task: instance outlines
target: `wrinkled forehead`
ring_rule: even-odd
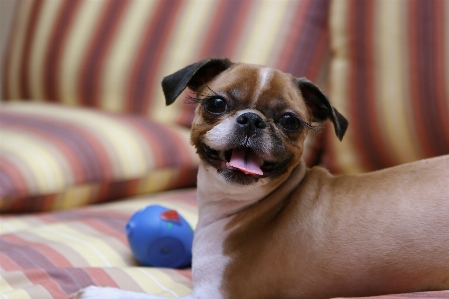
[[[293,76],[282,72],[276,69],[259,65],[247,64],[236,64],[222,73],[210,83],[210,88],[217,93],[225,93],[232,98],[253,108],[258,106],[276,102],[281,106],[283,105],[291,107],[295,110],[302,110],[306,108],[299,89],[295,86]]]

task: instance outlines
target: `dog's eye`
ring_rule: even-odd
[[[301,127],[301,123],[299,119],[290,113],[285,113],[287,114],[282,115],[279,120],[279,124],[284,130],[291,131],[296,131],[300,129]]]
[[[225,100],[221,98],[217,97],[211,97],[213,98],[208,98],[204,103],[204,109],[208,112],[212,114],[221,114],[227,111],[227,104]]]

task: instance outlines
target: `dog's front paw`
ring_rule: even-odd
[[[106,299],[107,298],[109,299],[120,298],[114,295],[120,292],[118,291],[120,290],[107,287],[90,286],[86,288],[81,290],[76,293],[70,295],[70,299],[102,299],[102,298]]]
[[[127,291],[109,287],[103,287],[92,286],[85,288],[74,294],[70,295],[70,299],[163,299],[163,298],[146,294]]]

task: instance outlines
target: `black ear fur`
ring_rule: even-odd
[[[348,126],[348,122],[330,103],[328,99],[321,91],[318,87],[311,82],[305,78],[295,78],[295,82],[300,90],[307,105],[310,109],[312,113],[314,121],[320,122],[329,119],[333,122],[336,135],[341,141],[346,131]]]
[[[209,58],[190,65],[166,77],[162,81],[162,87],[166,101],[166,105],[171,105],[187,86],[188,87],[195,90],[211,80],[220,73],[228,68],[232,65],[232,62],[226,58],[223,59]]]

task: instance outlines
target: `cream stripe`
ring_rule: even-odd
[[[32,299],[26,290],[22,289],[16,289],[9,292],[7,293],[9,294],[4,293],[0,285],[0,290],[2,290],[2,294],[1,292],[0,295],[3,297],[1,298],[12,299],[25,299],[29,298]]]
[[[0,295],[2,295],[4,299],[9,297],[4,294],[12,291],[13,289],[9,283],[1,276],[0,277]]]
[[[288,4],[286,8],[285,15],[282,15],[283,21],[279,24],[279,28],[276,34],[278,35],[275,41],[273,41],[274,45],[273,49],[270,54],[269,61],[266,65],[271,65],[275,66],[278,65],[280,60],[282,59],[281,56],[284,52],[285,46],[290,43],[289,38],[290,38],[289,34],[292,29],[291,27],[297,17],[298,18],[297,12],[300,5],[303,5],[304,0],[299,0],[295,1],[286,1]],[[277,0],[272,2],[277,5]],[[267,13],[269,14],[272,12],[268,11]],[[297,30],[294,31],[297,32]]]
[[[70,228],[63,224],[58,224],[50,226],[45,226],[40,229],[35,231],[34,233],[49,241],[61,243],[67,242],[74,249],[86,260],[91,267],[107,267],[125,265],[125,263],[120,255],[106,243],[105,243],[96,237],[83,234],[78,230]],[[112,260],[113,264],[109,261]]]
[[[17,287],[23,288],[27,288],[33,285],[26,276],[23,272],[18,271],[14,271],[13,274],[11,272],[7,273],[0,275],[0,294],[3,298],[14,299],[22,299],[31,298],[25,290],[21,289],[17,289]],[[11,286],[3,277],[3,275],[7,276],[11,273],[13,276],[14,283],[18,281],[21,283],[15,286]]]
[[[404,16],[403,14],[406,9],[405,2],[387,1],[375,2],[376,6],[375,43],[375,55],[377,70],[375,71],[376,79],[380,84],[374,84],[379,95],[376,99],[380,112],[378,116],[377,122],[380,127],[378,132],[382,132],[387,139],[384,143],[385,146],[389,147],[388,151],[394,159],[400,163],[417,160],[419,156],[413,149],[415,148],[413,140],[410,139],[410,131],[411,125],[408,121],[406,112],[408,111],[409,99],[404,93],[408,89],[403,79],[408,75],[405,67],[403,58],[408,49],[405,45],[407,40],[407,33],[404,27]]]
[[[28,217],[16,217],[0,218],[1,219],[0,224],[0,235],[11,233],[17,233],[25,230],[31,228],[39,226],[45,223],[36,217],[32,216]]]
[[[57,211],[62,210],[67,210],[74,207],[85,206],[89,204],[92,200],[98,198],[97,194],[98,194],[98,184],[83,184],[85,185],[74,186],[66,189],[61,193],[56,196],[58,197],[54,199],[52,209]]]
[[[20,97],[20,66],[22,61],[22,57],[23,53],[26,34],[26,30],[28,29],[28,22],[30,18],[31,11],[34,1],[29,0],[21,2],[16,9],[16,16],[18,16],[18,20],[13,20],[13,26],[11,36],[14,36],[11,40],[9,63],[9,72],[6,76],[7,78],[6,83],[8,86],[10,92],[9,97],[11,99],[16,99]]]
[[[160,288],[166,292],[172,294],[175,298],[179,298],[179,297],[176,293],[165,287],[164,286],[163,284],[167,282],[165,281],[172,282],[173,280],[170,276],[170,279],[161,279],[165,273],[161,271],[161,272],[157,274],[158,279],[152,275],[151,274],[149,271],[144,271],[143,269],[139,268],[138,270],[147,277],[154,281],[158,286]],[[149,291],[153,291],[153,288],[148,288],[147,279],[145,279],[144,283],[142,286]],[[159,282],[160,279],[162,283]],[[139,277],[140,279],[140,274]]]
[[[349,117],[348,96],[348,74],[349,70],[348,59],[348,45],[349,41],[347,40],[348,34],[347,22],[348,2],[342,0],[340,1],[332,1],[330,9],[331,47],[334,54],[330,69],[330,97],[335,107],[337,107],[341,114]],[[341,143],[335,138],[330,138],[332,147],[335,151],[337,158],[334,162],[338,164],[337,166],[347,173],[353,173],[362,171],[355,146],[352,142],[354,139],[350,125],[345,137]],[[327,130],[332,134],[331,130]]]
[[[18,160],[22,161],[27,164],[32,172],[32,176],[26,176],[27,182],[27,186],[31,194],[35,194],[38,192],[54,192],[59,190],[66,186],[67,183],[64,179],[64,171],[60,168],[60,164],[52,157],[52,151],[48,151],[48,148],[42,145],[40,139],[35,139],[31,136],[21,135],[21,132],[14,132],[13,130],[10,130],[2,132],[2,150],[7,155],[11,157],[16,157],[19,159],[9,159],[18,169],[22,169],[23,174],[25,169],[18,163]]]
[[[61,6],[65,2],[61,1],[44,1],[37,25],[35,36],[31,47],[30,66],[29,73],[30,87],[33,98],[41,100],[45,98],[45,93],[43,89],[43,85],[45,65],[44,66],[46,52],[48,48],[50,37],[55,25],[55,21]]]
[[[60,98],[63,99],[64,103],[73,105],[80,102],[78,80],[79,76],[84,60],[84,58],[89,47],[89,42],[93,35],[101,12],[102,12],[104,6],[107,5],[107,1],[82,1],[73,23],[70,29],[67,33],[68,37],[62,52],[61,62],[61,66],[59,70],[60,79]]]
[[[211,24],[211,18],[213,17],[218,5],[213,1],[206,1],[195,0],[191,1],[184,1],[180,9],[181,13],[175,23],[164,53],[161,64],[155,77],[161,79],[185,66],[194,62],[201,50],[201,46],[203,46],[205,41],[207,31]],[[166,108],[161,86],[157,85],[152,94],[148,95],[153,100],[151,104],[152,106],[149,112],[152,118],[165,123],[173,123],[179,111],[183,109],[183,100],[181,99]]]
[[[139,48],[148,18],[152,15],[156,1],[130,1],[128,8],[123,17],[119,26],[119,29],[111,45],[110,51],[105,61],[105,68],[102,76],[103,80],[101,83],[100,97],[102,101],[101,106],[108,110],[115,111],[124,111],[128,82],[130,78],[130,72],[133,66],[132,63],[138,53],[134,52]]]
[[[267,65],[273,65],[276,60],[273,59],[281,48],[278,41],[285,38],[282,33],[288,32],[284,26],[288,15],[288,10],[291,9],[292,2],[286,1],[261,1],[253,4],[258,6],[253,8],[257,10],[249,17],[253,19],[246,21],[245,32],[240,38],[239,45],[245,45],[245,47],[241,46],[238,50],[237,55],[241,61],[258,64]]]

